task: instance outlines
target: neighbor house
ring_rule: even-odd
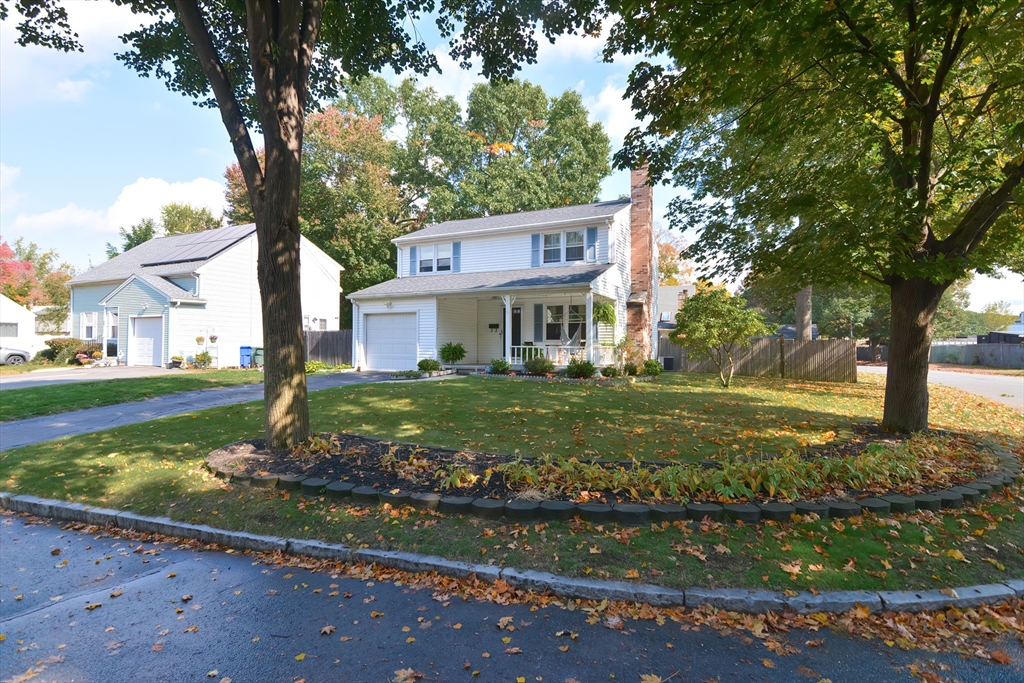
[[[211,353],[215,367],[239,366],[241,346],[262,347],[262,307],[256,272],[258,251],[254,224],[248,224],[152,239],[71,279],[71,335],[100,344],[107,358],[116,358],[120,364],[161,366],[169,364],[174,355],[188,359],[203,351]],[[338,330],[340,319],[340,265],[303,236],[300,243],[301,306],[306,329]]]
[[[676,314],[682,307],[686,300],[696,292],[696,284],[684,284],[682,285],[658,285],[658,308],[657,319],[659,329],[666,333],[674,329],[676,322]]]
[[[440,358],[440,348],[447,343],[461,343],[467,352],[462,365],[482,367],[494,359],[504,359],[517,367],[532,356],[543,355],[563,366],[575,355],[601,365],[614,362],[614,344],[628,334],[648,358],[656,341],[657,264],[652,222],[652,193],[645,169],[632,172],[630,199],[444,222],[396,238],[398,277],[349,295],[353,308],[354,365],[373,370],[412,370],[422,358]],[[594,307],[611,305],[615,312],[615,325],[594,322]]]
[[[32,355],[45,347],[44,341],[49,337],[36,335],[36,316],[31,310],[21,305],[0,293],[0,345],[25,351]]]

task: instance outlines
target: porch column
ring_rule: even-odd
[[[510,295],[504,295],[503,299],[505,315],[504,326],[504,340],[505,344],[504,353],[505,360],[510,363],[512,362],[511,345],[511,326],[512,314],[511,310],[512,298]]]
[[[586,335],[587,333],[586,354],[587,360],[593,363],[597,363],[596,352],[596,341],[593,326],[593,295],[592,291],[588,291],[585,295],[585,302],[586,306],[585,315]]]

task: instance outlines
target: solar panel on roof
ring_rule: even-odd
[[[254,230],[252,225],[242,225],[223,228],[197,233],[166,238],[174,243],[161,250],[159,256],[142,263],[144,267],[210,259],[248,236]]]

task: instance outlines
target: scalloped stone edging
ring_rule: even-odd
[[[770,520],[786,521],[791,513],[806,514],[813,512],[824,518],[849,518],[868,512],[881,515],[918,510],[935,510],[975,505],[997,488],[1009,486],[1020,480],[1022,468],[1020,458],[996,444],[979,441],[979,445],[990,449],[999,461],[1001,469],[965,485],[911,497],[895,494],[867,497],[856,501],[836,500],[778,502],[717,503],[691,502],[672,511],[670,520],[656,505],[621,503],[611,505],[557,501],[559,506],[524,506],[517,498],[506,501],[487,497],[441,496],[433,507],[443,514],[469,514],[486,519],[507,518],[510,522],[537,519],[551,521],[579,516],[584,520],[597,522],[612,521],[628,526],[646,525],[651,521],[693,520],[729,521],[751,525]],[[219,468],[211,471],[216,477],[245,486],[299,490],[304,497],[326,495],[333,499],[347,499],[361,505],[391,504],[402,505],[412,503],[409,491],[379,491],[370,486],[352,486],[345,482],[328,482],[322,479],[309,478],[296,481],[294,477],[234,477],[228,468]]]
[[[481,373],[470,375],[495,379],[499,379],[567,384],[581,384],[595,386],[624,386],[638,382],[655,382],[658,376],[648,375],[639,376],[597,377],[586,379],[550,376],[520,374],[508,374]]]
[[[792,611],[800,614],[819,613],[842,614],[859,605],[868,607],[871,612],[936,610],[948,607],[964,608],[999,602],[1014,597],[1024,598],[1024,579],[1012,579],[999,583],[940,590],[910,591],[837,591],[788,593],[751,589],[712,589],[696,587],[681,590],[649,584],[567,577],[545,572],[469,563],[409,552],[351,548],[345,545],[305,539],[289,539],[227,530],[80,504],[0,492],[0,508],[42,517],[190,539],[258,552],[277,552],[343,562],[366,562],[410,572],[433,572],[459,578],[475,577],[490,584],[502,579],[511,586],[571,599],[610,600],[646,603],[655,606],[698,607],[704,605],[744,613]]]

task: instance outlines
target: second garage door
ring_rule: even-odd
[[[367,369],[395,371],[415,369],[418,361],[417,354],[417,318],[415,313],[388,313],[386,314],[366,314],[365,319],[365,350]]]

